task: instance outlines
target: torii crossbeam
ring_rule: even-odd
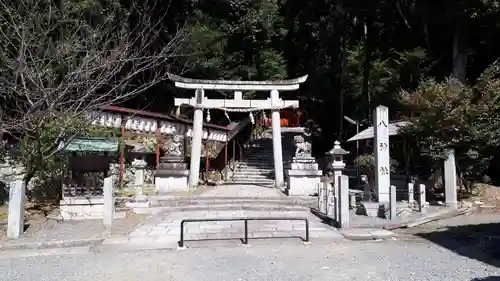
[[[196,90],[195,97],[188,99],[175,98],[175,106],[188,105],[195,107],[193,122],[193,133],[191,151],[189,182],[190,187],[198,185],[201,149],[203,118],[203,109],[217,108],[218,109],[237,109],[245,111],[260,110],[272,110],[272,121],[273,147],[275,174],[275,185],[279,187],[284,185],[283,161],[282,150],[280,120],[280,110],[284,108],[297,108],[300,102],[296,100],[282,100],[279,96],[279,91],[290,91],[299,89],[301,83],[306,81],[307,75],[295,79],[272,81],[245,81],[223,80],[212,80],[190,79],[168,73],[168,78],[174,82],[176,87]],[[234,91],[234,99],[209,99],[204,96],[204,89],[211,90],[227,90]],[[266,100],[247,100],[242,98],[242,91],[270,91],[270,97]]]

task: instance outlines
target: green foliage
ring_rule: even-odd
[[[117,132],[90,126],[90,120],[86,117],[88,113],[101,110],[106,105],[124,103],[166,79],[165,71],[181,56],[184,33],[176,27],[175,32],[171,32],[163,21],[161,8],[156,8],[156,1],[142,1],[95,0],[83,1],[78,0],[60,1],[42,0],[36,1],[26,0],[8,1],[0,0],[0,118],[0,131],[20,139],[21,155],[19,159],[25,166],[25,182],[37,186],[32,180],[55,187],[61,182],[64,159],[61,143],[67,143],[77,136],[113,135]]]
[[[400,87],[411,88],[416,86],[420,80],[427,72],[430,67],[426,50],[422,48],[417,48],[400,52],[393,50],[389,53],[375,53],[371,63],[371,68],[368,85],[368,90],[371,96],[372,104],[384,104],[392,107],[390,109],[396,109],[397,104],[397,97],[393,94],[399,91]],[[353,99],[363,103],[366,98],[362,96],[363,73],[364,55],[365,50],[363,45],[357,45],[352,49],[347,51],[345,76],[344,80],[345,86]]]
[[[491,156],[500,144],[500,67],[498,61],[485,70],[474,86],[466,86],[451,78],[441,82],[437,82],[433,79],[428,79],[422,82],[415,92],[402,91],[400,95],[401,102],[413,111],[416,116],[412,121],[411,125],[405,128],[404,132],[408,139],[414,140],[415,152],[437,159],[443,159],[446,149],[455,149],[459,168],[462,179],[471,182],[481,180],[487,170]]]
[[[189,60],[190,72],[195,76],[214,79],[218,78],[251,80],[272,79],[282,79],[286,77],[286,61],[281,52],[275,49],[276,41],[281,39],[285,32],[282,26],[282,18],[279,12],[279,5],[274,1],[252,1],[243,0],[239,1],[216,1],[210,5],[202,5],[197,15],[198,22],[193,27],[189,42],[193,55]]]
[[[375,180],[375,157],[373,153],[369,153],[371,154],[364,154],[360,155],[355,159],[354,163],[357,168],[358,168],[360,173],[367,176],[370,185],[373,185]],[[390,165],[391,173],[395,171],[399,164],[395,159],[390,159]]]
[[[25,167],[25,181],[29,183],[32,189],[28,191],[28,198],[31,200],[55,199],[59,198],[60,185],[67,172],[67,161],[66,156],[63,151],[58,150],[48,149],[54,146],[54,143],[60,141],[61,126],[65,127],[68,138],[64,141],[69,141],[76,136],[92,137],[95,136],[116,137],[121,134],[117,129],[98,126],[89,126],[87,121],[82,118],[77,119],[73,118],[69,121],[69,117],[63,113],[59,113],[49,118],[39,127],[40,131],[36,132],[37,138],[23,137],[20,141],[20,154],[17,160]]]

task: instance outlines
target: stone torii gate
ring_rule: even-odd
[[[203,127],[203,109],[229,109],[234,111],[247,112],[259,110],[272,110],[272,118],[273,152],[274,159],[275,177],[275,186],[284,186],[283,162],[280,121],[280,109],[291,107],[296,108],[300,105],[298,100],[282,100],[279,96],[279,91],[289,91],[298,90],[301,83],[306,81],[307,75],[295,79],[272,81],[244,81],[222,80],[205,80],[184,78],[170,73],[168,73],[168,78],[174,82],[176,87],[195,90],[195,97],[188,99],[175,98],[175,106],[188,105],[195,107],[193,122],[193,130],[190,165],[189,180],[189,185],[194,186],[198,185]],[[204,96],[204,90],[223,90],[234,91],[234,99],[209,99]],[[242,91],[270,91],[270,97],[266,100],[246,100],[242,98]]]

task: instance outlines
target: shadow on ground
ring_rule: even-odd
[[[500,223],[488,223],[486,224],[481,224],[454,226],[447,226],[436,229],[436,231],[415,234],[418,236],[465,257],[471,258],[494,266],[500,267]],[[495,280],[500,281],[500,277],[496,276],[483,279],[473,279],[476,280],[487,280],[491,281]]]
[[[490,277],[480,278],[475,278],[470,281],[500,281],[500,276],[488,276]]]

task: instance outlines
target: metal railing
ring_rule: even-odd
[[[180,247],[184,247],[184,224],[188,222],[204,222],[227,221],[244,221],[244,236],[243,241],[242,239],[243,244],[248,244],[248,221],[284,221],[288,220],[293,221],[305,221],[305,230],[306,234],[304,242],[309,242],[309,223],[307,218],[301,217],[239,217],[237,218],[211,218],[189,219],[185,219],[181,221],[180,226],[180,239],[178,243]]]

